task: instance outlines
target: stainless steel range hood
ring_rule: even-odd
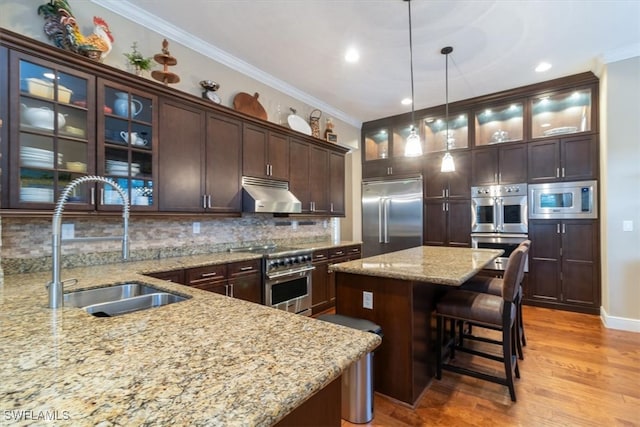
[[[243,212],[262,213],[301,213],[301,203],[289,190],[289,182],[242,176],[243,197]]]

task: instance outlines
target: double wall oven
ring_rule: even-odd
[[[472,209],[471,240],[473,248],[501,249],[505,252],[486,268],[496,270],[504,270],[509,257],[519,244],[528,239],[528,195],[526,182],[521,184],[499,185],[476,187],[472,187],[471,193]],[[525,270],[528,271],[528,263]]]
[[[311,315],[312,270],[316,267],[312,266],[312,250],[271,246],[235,248],[229,251],[234,252],[249,252],[262,254],[263,300],[264,304],[275,308],[307,316]]]

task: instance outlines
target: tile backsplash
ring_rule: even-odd
[[[272,243],[287,245],[327,240],[331,238],[330,218],[278,218],[263,214],[244,214],[239,218],[212,219],[200,216],[188,217],[131,217],[129,223],[130,257],[134,260],[152,259],[224,251],[232,247]],[[3,217],[2,222],[2,268],[6,274],[51,270],[51,219]],[[62,244],[62,263],[66,267],[94,265],[120,261],[121,255],[121,241],[67,242]],[[79,218],[63,218],[63,224],[73,224],[75,237],[120,236],[122,232],[122,217]],[[193,233],[199,226],[199,233]]]

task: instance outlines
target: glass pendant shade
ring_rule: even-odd
[[[441,168],[441,172],[455,172],[455,167],[454,160],[450,153],[446,152],[442,160]]]
[[[422,145],[420,139],[413,127],[410,134],[407,138],[405,145],[405,150],[404,155],[407,157],[414,157],[423,155],[422,149]]]

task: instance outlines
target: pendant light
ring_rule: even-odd
[[[414,88],[413,65],[412,38],[411,11],[411,0],[404,0],[408,2],[409,20],[409,36],[410,58],[411,82],[411,131],[406,141],[404,155],[407,157],[415,157],[423,155],[421,141],[416,131],[415,124],[414,101]]]
[[[448,55],[453,51],[452,47],[448,46],[441,49],[441,54],[445,55],[445,115],[446,131],[445,136],[446,152],[442,160],[441,168],[441,172],[455,172],[455,167],[454,160],[449,151],[449,116],[448,93]]]

